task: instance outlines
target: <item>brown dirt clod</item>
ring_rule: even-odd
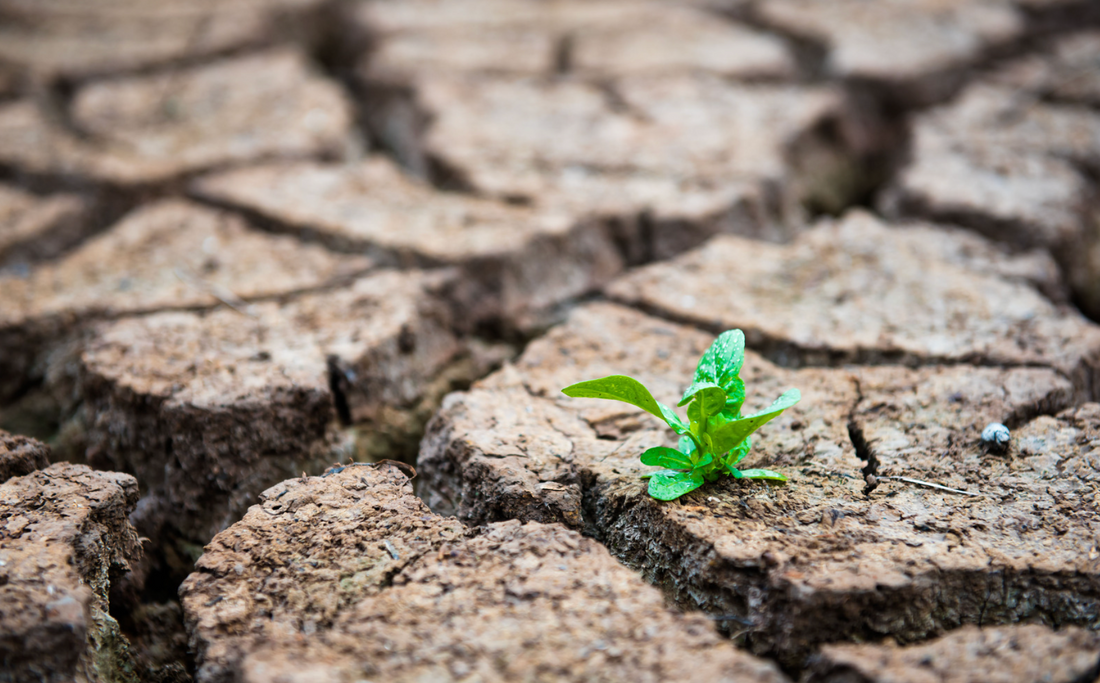
[[[614,227],[605,221],[582,217],[560,209],[518,206],[457,193],[441,192],[404,174],[390,160],[376,157],[351,165],[305,163],[272,165],[236,170],[199,179],[192,190],[202,198],[253,212],[291,232],[306,232],[341,251],[373,254],[381,263],[410,264],[454,264],[463,271],[454,295],[468,321],[501,322],[510,328],[529,329],[544,323],[556,306],[598,289],[623,270],[625,264]]]
[[[39,197],[5,184],[0,184],[0,270],[25,268],[32,263],[57,256],[83,238],[89,227],[85,215],[91,204],[81,195],[67,194]]]
[[[333,462],[346,459],[336,421],[386,425],[390,413],[415,409],[430,383],[464,353],[462,343],[453,333],[453,316],[440,294],[454,279],[448,272],[382,271],[339,289],[249,306],[249,315],[226,309],[206,313],[174,312],[101,324],[91,332],[79,360],[79,390],[87,417],[89,460],[98,465],[134,472],[148,488],[134,520],[143,534],[160,542],[175,535],[199,546],[243,514],[263,489],[306,470],[315,474]]]
[[[47,445],[34,439],[0,430],[0,484],[13,477],[25,475],[45,468],[49,465],[50,449]]]
[[[508,521],[472,531],[456,520],[433,515],[415,496],[403,472],[385,465],[374,467],[351,466],[317,477],[287,481],[267,491],[241,522],[218,535],[180,591],[193,643],[199,657],[199,683],[272,680],[284,675],[348,682],[364,677],[398,681],[474,678],[487,681],[587,680],[785,681],[775,666],[734,650],[701,615],[681,615],[668,610],[659,593],[613,559],[602,546],[560,526]]]
[[[671,433],[637,410],[618,403],[566,398],[557,392],[570,383],[612,373],[636,376],[661,400],[673,405],[691,376],[693,362],[710,341],[710,336],[607,303],[577,308],[567,323],[531,344],[517,362],[462,393],[448,397],[425,437],[419,462],[422,492],[437,510],[453,510],[471,523],[510,518],[558,521],[588,531],[684,605],[731,617],[732,630],[745,634],[754,652],[771,655],[796,670],[820,643],[887,636],[910,643],[964,624],[1026,621],[1094,626],[1100,599],[1100,553],[1096,548],[1096,464],[1088,446],[1099,426],[1100,407],[1092,404],[1051,417],[1043,415],[1071,405],[1072,384],[1050,368],[919,367],[782,370],[749,351],[742,375],[749,390],[748,410],[764,406],[788,386],[801,388],[804,400],[759,431],[746,466],[768,466],[789,475],[790,485],[778,487],[727,478],[668,504],[649,498],[638,457],[647,447],[674,444]],[[1011,457],[984,455],[977,435],[989,420],[1016,424]],[[918,481],[884,480],[869,498],[861,493],[867,472]],[[961,490],[958,494],[919,485],[921,481]]]
[[[829,75],[872,85],[903,106],[918,106],[932,104],[950,95],[969,74],[971,69],[986,59],[993,51],[1021,38],[1029,30],[1024,15],[1009,3],[992,0],[961,0],[949,3],[927,0],[881,3],[844,0],[823,3],[812,0],[770,0],[754,4],[755,13],[761,21],[779,31],[820,45],[826,53],[824,71]]]
[[[1100,33],[1094,30],[1055,41],[1049,50],[1017,60],[970,84],[954,101],[916,117],[910,163],[903,168],[881,203],[888,213],[929,217],[962,225],[1019,248],[1041,247],[1050,251],[1064,269],[1076,301],[1087,315],[1100,319],[1100,241],[1095,223],[1098,209],[1096,169],[1100,163],[1100,82],[1095,75],[1100,53]]]
[[[93,82],[76,90],[71,107],[72,130],[62,124],[38,103],[28,98],[0,106],[0,164],[31,174],[50,178],[79,179],[131,189],[161,186],[198,171],[273,158],[336,158],[350,150],[353,118],[350,102],[336,84],[312,72],[304,55],[297,49],[282,48],[171,72]]]
[[[0,657],[7,680],[72,681],[88,682],[113,681],[136,683],[132,658],[127,644],[107,610],[109,581],[127,571],[142,553],[136,532],[126,518],[138,499],[138,481],[126,474],[93,471],[86,466],[61,463],[0,484]]]
[[[311,23],[309,11],[322,3],[317,0],[107,0],[88,5],[60,0],[7,0],[4,4],[5,23],[0,29],[0,60],[40,80],[61,78],[73,80],[172,66],[242,48],[265,45],[280,34],[309,37],[303,26]]]
[[[1038,625],[1016,625],[981,629],[973,626],[964,627],[930,642],[906,647],[870,644],[825,646],[814,660],[802,683],[924,683],[932,681],[952,683],[1075,683],[1094,680],[1100,672],[1100,639],[1096,633],[1072,627],[1057,631]]]
[[[15,273],[0,273],[0,385],[0,401],[47,374],[48,356],[76,335],[87,321],[173,309],[201,309],[315,288],[348,279],[369,269],[373,262],[366,257],[334,254],[314,245],[303,245],[289,237],[271,236],[250,228],[240,217],[176,199],[150,203],[131,213],[105,232],[55,262],[41,264],[25,277]]]
[[[926,224],[887,224],[860,210],[835,221],[826,220],[788,245],[765,244],[727,235],[677,259],[643,268],[614,282],[607,290],[612,298],[717,331],[741,327],[750,345],[782,365],[839,365],[846,363],[956,364],[1051,367],[1071,379],[1080,399],[1100,399],[1100,327],[1039,292],[1061,292],[1060,278],[1048,255],[1039,250],[1016,255],[977,235]]]

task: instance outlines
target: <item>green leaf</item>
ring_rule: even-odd
[[[689,436],[683,436],[679,439],[678,446],[678,450],[689,456],[694,456],[697,450],[694,440]]]
[[[744,459],[751,449],[752,445],[752,440],[751,436],[746,436],[739,444],[729,451],[729,454],[722,460],[730,466],[735,465]]]
[[[726,385],[722,385],[727,397],[725,409],[732,413],[734,418],[738,417],[746,397],[744,382],[739,377],[735,377]]]
[[[707,474],[714,460],[714,456],[707,452],[691,469],[691,473],[693,475],[697,473],[703,475]]]
[[[688,434],[690,431],[688,427],[676,413],[668,406],[660,402],[656,403],[661,412],[661,416],[673,431],[681,435]]]
[[[745,478],[756,479],[764,479],[780,481],[786,481],[788,480],[786,476],[780,473],[771,470],[763,469],[747,469],[741,471],[741,475]]]
[[[727,470],[733,477],[739,479],[744,477],[741,471],[732,465],[727,465]]]
[[[691,423],[693,430],[694,428],[697,432],[699,424],[703,421],[702,414],[701,404],[695,400],[688,404],[687,415]]]
[[[799,401],[801,397],[800,392],[796,389],[791,389],[783,393],[768,409],[758,413],[728,422],[716,430],[711,435],[712,451],[720,453],[727,451],[735,447],[746,437],[763,425]]]
[[[716,384],[725,389],[730,381],[738,375],[743,364],[745,340],[741,330],[730,330],[721,334],[701,357],[696,370],[693,383],[708,382]]]
[[[707,420],[707,431],[713,433],[717,431],[727,424],[740,419],[740,416],[726,408]]]
[[[701,474],[691,474],[684,472],[677,472],[673,474],[668,474],[657,472],[650,477],[648,489],[649,495],[659,500],[671,501],[703,485],[704,479]]]
[[[745,336],[740,329],[726,331],[718,337],[712,347],[719,347],[717,351],[717,370],[718,384],[728,392],[728,385],[737,378],[744,362]]]
[[[588,398],[596,398],[621,401],[636,406],[657,417],[668,422],[668,417],[663,409],[672,412],[667,406],[663,406],[656,401],[646,387],[631,377],[619,375],[613,375],[604,378],[580,382],[566,387],[561,392],[569,397]],[[682,424],[678,417],[675,419]]]
[[[648,479],[654,476],[659,475],[663,475],[672,476],[682,473],[678,470],[673,470],[665,469],[646,473],[639,475],[639,478],[644,479]]]
[[[713,401],[720,391],[721,393],[721,401],[724,403],[726,399],[725,393],[719,385],[713,382],[705,381],[693,383],[684,394],[683,397],[677,405],[681,407],[688,403],[700,393],[709,394]]]
[[[673,469],[692,469],[695,464],[690,456],[675,449],[664,447],[655,447],[647,450],[641,455],[641,462],[646,465],[662,467]]]
[[[717,414],[726,408],[726,394],[721,388],[715,385],[701,387],[694,395],[690,406],[696,406],[694,418],[689,406],[689,415],[694,421],[702,423],[708,418]]]

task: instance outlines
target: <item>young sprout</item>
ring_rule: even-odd
[[[670,407],[655,400],[645,386],[629,376],[616,375],[580,382],[564,388],[561,392],[570,397],[618,400],[638,407],[662,420],[680,436],[677,448],[653,447],[641,454],[642,464],[665,468],[649,475],[649,495],[660,500],[672,500],[722,476],[787,481],[784,475],[768,469],[739,469],[735,466],[748,454],[752,443],[750,434],[800,400],[798,389],[788,389],[764,411],[745,416],[740,413],[745,400],[745,386],[739,375],[744,359],[745,338],[741,330],[729,330],[720,335],[700,359],[692,382],[677,405],[687,407],[687,423]]]

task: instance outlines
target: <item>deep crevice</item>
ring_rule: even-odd
[[[334,354],[329,354],[326,359],[326,364],[328,372],[328,384],[331,393],[336,414],[342,426],[347,427],[351,425],[352,421],[346,390],[350,383],[347,369],[340,367],[340,357]]]
[[[858,411],[863,401],[862,387],[858,377],[853,377],[857,393],[857,399],[849,412],[847,426],[848,436],[857,457],[865,463],[861,470],[865,483],[863,494],[868,497],[878,484],[877,480],[879,463],[877,455],[872,445],[868,441],[857,418]]]

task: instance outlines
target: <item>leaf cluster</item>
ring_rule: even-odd
[[[670,407],[655,400],[647,388],[632,377],[615,375],[573,384],[561,390],[566,396],[617,400],[636,406],[666,422],[680,437],[677,448],[659,447],[650,448],[641,455],[642,464],[664,468],[649,475],[649,494],[659,500],[672,500],[722,476],[787,481],[785,476],[773,470],[736,468],[752,448],[751,434],[801,399],[798,389],[787,390],[764,411],[745,416],[740,415],[745,399],[745,386],[739,375],[744,361],[745,338],[741,330],[729,330],[720,335],[700,359],[692,382],[677,405],[686,408],[686,422]]]

